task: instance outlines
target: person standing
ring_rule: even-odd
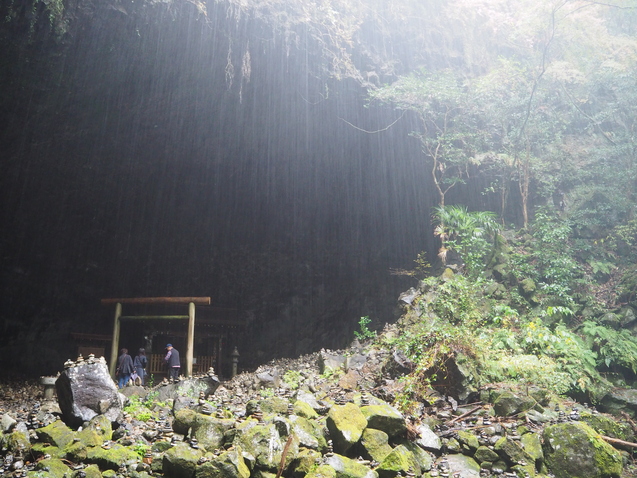
[[[146,374],[145,369],[147,365],[147,359],[144,348],[139,348],[138,354],[135,358],[133,362],[135,370],[142,386],[145,386],[146,382]]]
[[[172,382],[178,380],[180,367],[180,362],[179,353],[170,343],[166,345],[167,353],[165,359],[168,368],[169,378]]]
[[[120,389],[127,385],[133,372],[135,371],[132,358],[128,355],[128,351],[126,348],[122,348],[118,359],[117,366],[118,388]]]

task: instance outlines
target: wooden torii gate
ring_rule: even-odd
[[[109,305],[116,304],[115,311],[111,352],[111,358],[109,366],[109,371],[112,377],[114,377],[117,363],[120,331],[120,321],[126,319],[135,319],[139,320],[148,319],[188,319],[188,323],[186,357],[186,376],[192,375],[193,366],[194,344],[195,305],[210,305],[211,301],[210,297],[153,297],[151,298],[123,298],[101,299],[102,305]],[[122,304],[131,304],[142,305],[146,304],[165,305],[188,305],[188,315],[166,315],[122,316]]]

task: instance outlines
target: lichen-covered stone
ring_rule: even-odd
[[[593,414],[589,412],[582,412],[581,419],[599,433],[611,437],[631,442],[635,442],[635,434],[632,429],[628,424],[619,422],[604,414]]]
[[[509,416],[532,409],[537,403],[535,399],[531,397],[523,395],[517,395],[510,391],[504,391],[494,400],[493,405],[494,412],[498,416]]]
[[[622,460],[619,452],[608,444],[591,428],[587,424],[580,422],[568,422],[545,427],[543,434],[545,462],[556,478],[618,478],[622,471]]]
[[[393,478],[399,473],[404,475],[409,471],[414,472],[418,477],[421,473],[421,469],[412,452],[407,449],[404,445],[399,445],[392,450],[389,455],[387,455],[376,469],[380,478]]]
[[[227,419],[221,419],[201,414],[196,414],[195,421],[192,426],[191,432],[191,436],[193,436],[199,441],[199,445],[209,451],[213,451],[223,445],[225,438],[225,433],[234,427],[235,421]]]
[[[502,437],[494,444],[494,450],[500,457],[502,459],[511,465],[535,463],[535,461],[520,445],[518,442],[508,437]]]
[[[54,458],[42,459],[37,463],[34,471],[29,474],[35,478],[65,478],[66,474],[70,475],[72,471],[66,464],[59,459]]]
[[[421,448],[420,446],[404,437],[403,439],[399,440],[397,444],[403,446],[412,453],[422,472],[428,471],[432,468],[435,458],[433,454]]]
[[[203,455],[202,449],[194,449],[186,443],[178,443],[163,454],[162,466],[164,474],[172,478],[193,478],[198,461]]]
[[[36,433],[37,433],[39,441],[49,443],[63,449],[67,445],[72,442],[75,437],[75,432],[70,428],[61,420],[56,420],[56,421],[44,427],[37,429]]]
[[[86,460],[88,456],[88,449],[86,445],[80,441],[76,442],[73,442],[65,447],[63,450],[65,457],[66,458],[74,462],[81,462]]]
[[[602,411],[615,415],[619,415],[622,413],[626,413],[633,419],[637,414],[637,389],[618,388],[620,387],[610,390],[602,399],[599,406]]]
[[[292,471],[292,475],[296,478],[301,478],[316,468],[322,457],[321,453],[314,449],[302,448],[290,464],[290,468]]]
[[[283,398],[277,397],[273,397],[262,400],[259,402],[261,410],[264,414],[278,414],[282,415],[287,413],[289,401]]]
[[[476,435],[470,431],[466,430],[459,430],[457,434],[458,436],[458,440],[462,447],[464,453],[472,455],[478,448],[480,446]]]
[[[195,478],[249,478],[250,472],[242,456],[240,448],[235,449],[235,450],[224,452],[213,460],[207,462],[200,466],[197,466],[195,472]]]
[[[84,469],[84,473],[86,474],[86,478],[103,478],[103,476],[100,471],[98,466],[93,464],[88,466]]]
[[[337,478],[337,474],[335,469],[331,466],[324,464],[318,466],[309,472],[304,478]]]
[[[65,453],[61,449],[55,446],[50,445],[46,443],[34,443],[32,446],[32,453],[37,457],[41,457],[45,455],[49,455],[53,458],[65,458]]]
[[[138,456],[135,452],[128,448],[118,444],[113,444],[109,449],[105,449],[100,446],[96,447],[89,447],[87,450],[86,462],[96,464],[102,469],[106,469],[117,470],[122,463],[130,463],[137,460]]]
[[[454,473],[459,473],[462,478],[478,478],[479,474],[480,466],[472,457],[460,454],[456,454],[447,456],[448,463],[452,477]]]
[[[1,446],[14,453],[23,453],[28,452],[31,448],[31,444],[29,439],[26,433],[22,431],[15,430],[3,436]]]
[[[383,431],[370,428],[366,428],[363,432],[360,442],[360,450],[363,457],[380,462],[388,455],[392,452],[392,448],[389,444],[389,436]]]
[[[327,443],[321,427],[315,422],[299,416],[290,416],[291,432],[298,437],[300,446],[317,450],[325,450]]]
[[[487,462],[492,463],[498,460],[500,456],[496,452],[485,446],[480,446],[476,451],[473,457],[476,461],[480,463]]]
[[[525,452],[534,460],[534,464],[537,469],[541,469],[542,464],[544,460],[544,454],[542,448],[541,440],[539,435],[535,433],[526,433],[521,436],[520,442]]]
[[[239,446],[248,454],[252,457],[255,462],[255,466],[261,469],[268,470],[276,472],[280,463],[283,449],[283,444],[276,427],[272,424],[267,425],[256,425],[250,428],[245,429],[240,433],[236,435],[234,442],[235,446]]]
[[[391,437],[399,436],[405,433],[407,428],[406,427],[405,419],[399,411],[393,407],[387,404],[381,404],[379,405],[372,405],[361,407],[360,410],[366,419],[370,428],[381,430],[388,434]]]
[[[327,417],[326,423],[333,441],[334,450],[338,453],[342,454],[346,454],[349,449],[360,440],[363,430],[368,426],[368,421],[358,407],[350,402],[341,406],[337,405],[333,406],[330,410]]]
[[[419,446],[425,450],[430,451],[437,453],[441,450],[442,444],[440,437],[426,424],[420,424],[417,428],[418,436],[415,441]]]
[[[336,478],[378,478],[379,476],[377,472],[356,461],[341,455],[335,454],[325,459],[325,464],[333,468],[334,469]]]
[[[318,413],[313,409],[311,405],[303,401],[298,400],[294,403],[293,410],[293,414],[307,419],[314,419],[319,417]]]
[[[175,412],[172,427],[175,432],[183,435],[187,434],[189,429],[194,427],[198,415],[196,411],[188,408],[182,408]]]

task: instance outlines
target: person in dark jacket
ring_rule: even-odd
[[[138,354],[135,358],[133,362],[135,370],[142,386],[145,386],[146,382],[146,371],[145,371],[147,364],[147,359],[144,348],[139,348]]]
[[[168,367],[169,379],[172,381],[178,380],[180,367],[180,362],[179,353],[170,343],[166,345],[167,353],[165,357],[165,361]]]
[[[122,388],[127,385],[133,372],[135,371],[132,358],[128,355],[128,351],[126,348],[122,348],[118,359],[117,366],[118,388]]]

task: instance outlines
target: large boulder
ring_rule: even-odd
[[[177,382],[166,384],[161,384],[152,390],[158,394],[157,401],[165,401],[169,399],[175,399],[180,396],[198,397],[202,391],[205,396],[213,395],[221,383],[216,375],[206,375],[202,377],[184,379]]]
[[[622,472],[622,461],[620,453],[603,440],[594,430],[584,423],[580,422],[568,422],[549,426],[544,429],[543,436],[545,462],[556,478],[618,478]]]
[[[166,451],[163,457],[163,471],[166,476],[173,478],[193,478],[198,461],[203,456],[203,452],[199,449],[192,449],[187,443],[181,442],[172,447]]]
[[[349,449],[359,441],[365,428],[368,424],[367,420],[359,407],[351,403],[343,405],[336,405],[331,408],[326,419],[326,423],[333,441],[334,450],[338,453],[345,455]]]
[[[378,478],[378,473],[372,470],[366,466],[351,459],[334,453],[333,455],[326,458],[324,463],[335,470],[335,478]]]
[[[242,456],[241,450],[238,446],[237,449],[222,453],[213,460],[207,462],[200,466],[196,466],[194,478],[249,478],[250,472]]]
[[[404,417],[402,415],[397,409],[387,404],[382,404],[378,405],[363,406],[360,410],[367,421],[369,427],[383,431],[392,437],[404,434],[407,429]]]
[[[104,415],[112,422],[116,421],[123,408],[123,400],[115,384],[111,378],[106,364],[101,362],[91,363],[84,362],[80,365],[68,368],[60,375],[55,384],[59,404],[64,421],[70,426],[77,427],[98,415]]]
[[[246,454],[254,458],[255,466],[262,470],[276,472],[280,464],[284,445],[275,424],[269,424],[267,425],[256,425],[249,428],[244,428],[239,430],[234,439],[234,445],[241,447],[244,453],[244,458],[247,458]],[[295,454],[290,454],[291,459]]]
[[[616,415],[620,415],[620,413],[626,413],[633,419],[637,414],[637,389],[615,388],[608,392],[606,396],[603,397],[599,406],[601,411]]]
[[[391,453],[392,448],[389,444],[389,436],[384,432],[380,430],[376,430],[368,427],[363,432],[360,442],[360,449],[362,456],[368,459],[376,461],[380,463],[385,457]]]
[[[407,449],[404,445],[398,445],[385,457],[376,469],[380,478],[392,478],[399,474],[404,476],[409,472],[413,472],[417,476],[421,476],[421,469],[419,464],[415,458],[413,453]]]

